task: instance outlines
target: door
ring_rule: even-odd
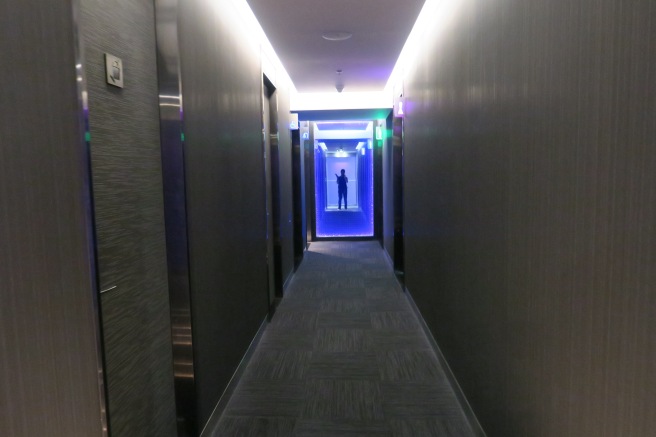
[[[404,204],[403,197],[403,149],[404,145],[403,138],[403,118],[395,117],[393,121],[393,167],[392,171],[393,175],[394,223],[394,269],[398,276],[402,277],[404,272],[404,231],[403,208]]]
[[[294,271],[298,268],[303,258],[305,247],[304,228],[304,208],[305,204],[304,199],[304,182],[303,154],[301,148],[301,137],[299,129],[292,131],[292,179],[293,201],[293,216],[294,220],[293,233],[294,257]]]
[[[282,297],[282,254],[280,234],[280,215],[280,183],[277,104],[277,96],[275,88],[265,75],[263,78],[262,95],[263,137],[265,167],[267,238],[268,294],[270,311],[271,315],[277,299]]]
[[[263,133],[265,182],[266,186],[266,234],[267,252],[268,290],[268,301],[271,312],[275,299],[274,246],[273,204],[271,163],[272,159],[270,134],[271,130],[270,121],[270,105],[269,90],[267,86],[263,86],[262,98],[263,106],[262,114],[263,116]]]

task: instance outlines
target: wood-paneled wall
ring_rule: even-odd
[[[429,34],[419,60],[406,69],[405,169],[406,283],[489,436],[642,436],[652,434],[656,424],[656,182],[656,10],[653,2],[581,1],[468,0],[444,3],[447,16]]]

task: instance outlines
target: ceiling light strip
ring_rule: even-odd
[[[391,95],[395,86],[401,83],[406,66],[414,63],[425,45],[424,41],[427,33],[431,29],[444,29],[449,20],[456,8],[461,2],[461,0],[426,0],[410,33],[388,80],[385,91]]]

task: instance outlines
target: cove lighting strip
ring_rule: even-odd
[[[392,95],[395,86],[402,83],[405,67],[414,63],[422,50],[425,46],[425,37],[429,29],[445,29],[457,6],[463,1],[459,0],[426,0],[426,1],[410,33],[395,65],[385,88],[386,93]]]
[[[244,39],[245,45],[250,46],[261,60],[264,72],[271,81],[276,85],[277,80],[283,80],[287,82],[291,88],[290,92],[292,95],[296,93],[293,83],[265,33],[246,0],[227,0],[221,1],[213,0],[213,4],[218,14],[226,15],[231,14],[231,20],[239,31],[239,35]]]

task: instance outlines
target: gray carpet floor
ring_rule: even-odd
[[[273,318],[263,335],[212,435],[221,436],[474,436],[451,387],[405,295],[402,291],[378,242],[313,242]]]

